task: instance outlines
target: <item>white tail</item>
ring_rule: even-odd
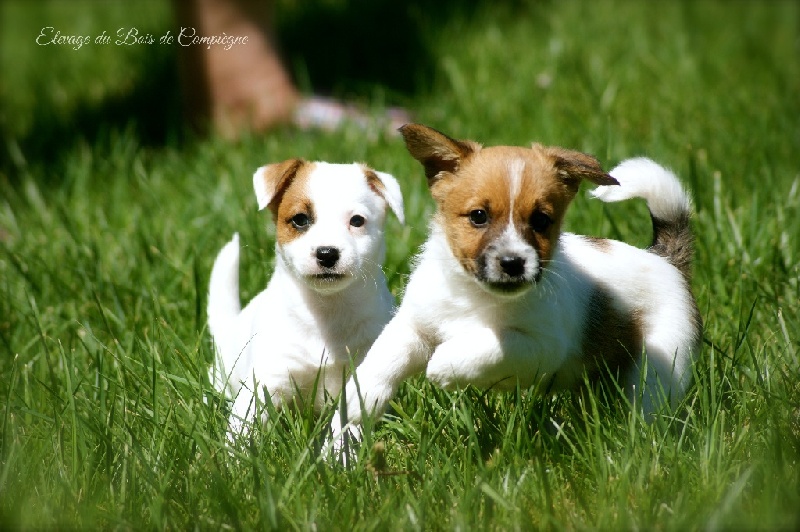
[[[230,342],[226,335],[231,334],[233,321],[241,311],[241,306],[239,294],[239,236],[236,232],[230,242],[225,245],[218,255],[213,266],[210,279],[207,311],[209,328],[215,345],[216,359],[210,373],[210,379],[213,385],[220,391],[224,390],[226,379],[225,369],[226,363],[225,351],[229,349]]]
[[[635,158],[624,161],[609,173],[619,182],[619,186],[599,186],[591,194],[605,202],[612,202],[635,198],[644,198],[650,211],[653,228],[653,242],[647,250],[663,257],[679,269],[688,281],[691,277],[691,265],[694,253],[693,238],[690,225],[690,201],[688,195],[678,179],[673,173],[647,158]]]
[[[663,220],[672,220],[686,216],[689,212],[690,206],[689,198],[677,177],[671,172],[650,159],[641,157],[625,160],[608,173],[619,182],[619,185],[602,186],[598,187],[591,192],[593,196],[605,202],[615,202],[635,198],[642,198],[646,200],[650,211],[653,217]]]

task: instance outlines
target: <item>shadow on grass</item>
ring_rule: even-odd
[[[0,155],[0,171],[9,175],[12,185],[17,184],[21,170],[31,165],[46,167],[49,172],[43,172],[42,178],[51,182],[59,181],[58,166],[78,142],[85,141],[93,146],[111,136],[112,132],[130,128],[142,146],[161,146],[182,135],[180,97],[175,54],[158,47],[140,46],[141,55],[134,64],[133,82],[124,90],[113,92],[101,100],[94,100],[86,94],[71,94],[67,96],[75,102],[70,113],[59,112],[52,98],[46,96],[44,85],[48,82],[46,75],[42,75],[37,86],[33,88],[38,103],[31,110],[30,127],[21,136],[9,131],[1,131],[4,140]]]
[[[436,30],[454,17],[469,17],[487,0],[443,0],[436,2],[425,0],[412,0],[405,2],[390,0],[371,0],[327,1],[317,0],[297,3],[279,14],[279,39],[287,61],[314,90],[336,94],[349,93],[364,94],[366,89],[379,86],[387,92],[390,100],[393,96],[407,96],[422,90],[435,71],[436,59],[430,46]]]
[[[369,0],[331,1],[316,0],[307,2],[277,2],[277,31],[287,64],[295,72],[299,85],[316,93],[356,99],[383,95],[387,104],[403,104],[428,87],[437,63],[430,45],[437,28],[453,17],[469,18],[487,0],[444,0],[435,3],[419,0],[400,2],[389,0]],[[11,178],[12,185],[17,184],[21,170],[30,164],[42,165],[49,170],[43,178],[56,183],[59,178],[58,165],[80,140],[92,146],[101,146],[115,130],[130,129],[141,146],[152,147],[179,145],[196,137],[184,123],[181,104],[181,89],[177,70],[178,47],[140,46],[136,51],[140,56],[131,64],[133,81],[122,90],[97,101],[84,94],[67,94],[67,98],[75,102],[68,114],[59,113],[50,97],[37,98],[33,109],[7,110],[11,112],[29,112],[33,115],[26,133],[16,135],[3,125],[4,145],[0,151],[0,170]],[[33,92],[45,95],[46,74],[42,73]]]

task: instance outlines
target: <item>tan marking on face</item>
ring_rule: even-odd
[[[276,240],[281,245],[285,245],[304,234],[304,231],[295,227],[292,222],[293,217],[298,214],[305,214],[309,217],[310,223],[314,223],[314,209],[307,192],[307,187],[309,176],[316,166],[314,163],[307,163],[300,167],[295,175],[285,188],[281,190],[280,197],[270,207],[276,227]]]
[[[453,253],[467,271],[473,274],[478,272],[480,258],[488,246],[499,237],[512,222],[515,229],[526,242],[536,250],[541,265],[546,265],[552,256],[565,212],[575,193],[575,189],[567,184],[558,174],[551,156],[542,148],[492,147],[483,149],[464,160],[458,172],[442,178],[431,187],[432,193],[438,204],[437,220],[442,224]],[[546,214],[553,222],[546,230],[537,232],[532,229],[530,223],[531,214],[537,211]],[[477,209],[485,210],[490,217],[485,227],[476,227],[470,222],[469,213]]]
[[[640,356],[643,348],[643,323],[637,312],[625,312],[613,305],[613,296],[602,288],[598,288],[591,294],[582,343],[584,364],[591,380],[595,381],[609,375],[618,376],[624,375]]]
[[[365,176],[368,185],[372,191],[386,201],[386,188],[374,170],[362,164],[360,166]]]

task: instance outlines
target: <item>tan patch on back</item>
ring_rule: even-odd
[[[610,240],[608,239],[589,236],[581,236],[584,240],[597,250],[604,253],[611,253],[612,244]]]
[[[302,213],[308,215],[312,223],[314,219],[314,209],[307,192],[309,176],[316,166],[314,163],[308,163],[301,166],[287,185],[276,195],[276,199],[270,206],[276,228],[276,237],[279,244],[284,245],[301,236],[305,232],[294,227],[291,219],[296,215]]]
[[[536,249],[543,265],[551,258],[565,212],[576,191],[558,176],[551,157],[538,147],[532,149],[503,146],[486,148],[469,156],[462,164],[457,174],[450,174],[433,184],[431,191],[439,206],[437,220],[444,228],[452,251],[468,272],[475,273],[477,269],[476,261],[488,245],[502,234],[511,222],[526,241]],[[531,214],[537,210],[546,213],[554,222],[547,230],[540,233],[532,230],[529,222]],[[477,209],[487,210],[490,222],[483,228],[474,227],[470,222],[469,213]],[[524,165],[520,163],[509,164],[509,161],[523,161]],[[512,193],[515,189],[519,192],[512,198]]]
[[[587,316],[587,321],[582,342],[585,368],[591,380],[595,381],[610,373],[615,376],[623,375],[641,355],[643,347],[643,323],[637,313],[626,313],[619,310],[613,305],[612,296],[602,288],[597,288],[591,296]]]

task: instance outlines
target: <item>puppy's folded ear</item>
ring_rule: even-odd
[[[259,210],[262,210],[267,207],[272,207],[279,202],[281,196],[286,187],[291,183],[298,171],[306,162],[301,159],[290,159],[285,161],[264,166],[257,169],[253,176],[253,183]]]
[[[399,221],[404,225],[404,206],[402,194],[399,184],[393,176],[387,173],[376,171],[362,165],[368,184],[373,191],[385,200],[390,209],[394,212]]]
[[[619,185],[618,181],[604,171],[602,169],[599,162],[593,157],[587,154],[558,147],[549,147],[545,150],[553,159],[554,166],[558,174],[569,186],[577,189],[582,179],[586,179],[598,185]]]
[[[454,173],[458,170],[463,159],[481,149],[481,145],[471,141],[461,141],[453,139],[435,129],[419,124],[407,124],[398,129],[404,138],[409,153],[423,165],[430,186],[440,178],[442,172]]]

